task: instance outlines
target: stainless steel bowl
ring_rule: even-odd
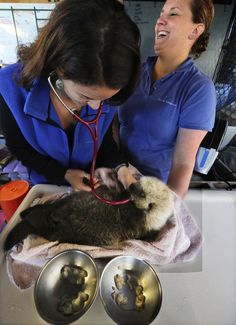
[[[162,301],[162,288],[158,277],[153,268],[145,261],[129,256],[121,256],[113,259],[107,264],[102,273],[100,281],[100,297],[107,313],[116,324],[129,325],[143,325],[150,324],[155,318],[159,312]],[[140,289],[145,298],[145,302],[140,309],[139,299],[137,296]]]
[[[80,318],[91,306],[97,294],[99,278],[96,264],[89,255],[79,250],[68,250],[58,254],[55,256],[44,266],[39,275],[35,285],[34,292],[35,305],[40,316],[46,321],[53,324],[68,324]],[[58,310],[63,298],[68,296],[70,300],[72,296],[77,296],[79,291],[82,291],[89,295],[88,300],[83,303],[83,307],[79,310],[71,314],[67,315]],[[87,275],[84,279],[84,284],[77,284],[69,282],[68,279],[62,278],[61,271],[64,265],[76,266],[80,267],[87,271]]]

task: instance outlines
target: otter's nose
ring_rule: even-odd
[[[142,187],[140,183],[141,182],[135,182],[137,183],[132,183],[129,187],[128,189],[130,193],[132,199],[132,196],[140,197],[141,198],[145,198],[146,196],[145,192],[144,192]]]

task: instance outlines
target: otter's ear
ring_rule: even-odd
[[[128,190],[130,193],[132,197],[132,195],[140,197],[145,198],[146,196],[145,192],[144,192],[142,187],[140,183],[141,182],[135,182],[137,183],[133,183],[129,186]]]

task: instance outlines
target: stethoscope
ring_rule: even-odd
[[[83,119],[79,116],[79,113],[74,109],[69,108],[65,102],[61,99],[53,85],[51,79],[51,75],[49,75],[48,80],[48,82],[50,86],[57,98],[62,104],[69,112],[72,115],[81,123],[87,127],[90,132],[94,144],[93,159],[90,174],[90,178],[89,182],[91,187],[92,192],[95,196],[97,198],[103,202],[110,205],[120,205],[128,203],[130,200],[130,198],[118,201],[112,201],[105,198],[101,196],[96,192],[94,180],[95,170],[98,152],[98,125],[102,112],[102,107],[103,103],[101,100],[96,117],[94,119],[87,121]],[[92,124],[96,127],[92,128]]]

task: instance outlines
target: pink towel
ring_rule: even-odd
[[[143,259],[152,264],[158,265],[162,265],[179,262],[187,262],[193,260],[199,251],[202,241],[202,237],[201,232],[194,218],[185,204],[178,196],[174,194],[174,213],[166,226],[161,230],[157,239],[152,242],[148,242],[140,240],[130,240],[123,242],[119,248],[90,246],[54,242],[50,242],[41,237],[31,235],[26,238],[23,243],[12,248],[7,255],[7,269],[10,280],[20,289],[26,289],[33,285],[43,265],[58,253],[68,249],[78,249],[87,252],[94,258],[111,258],[120,255],[131,255]]]

